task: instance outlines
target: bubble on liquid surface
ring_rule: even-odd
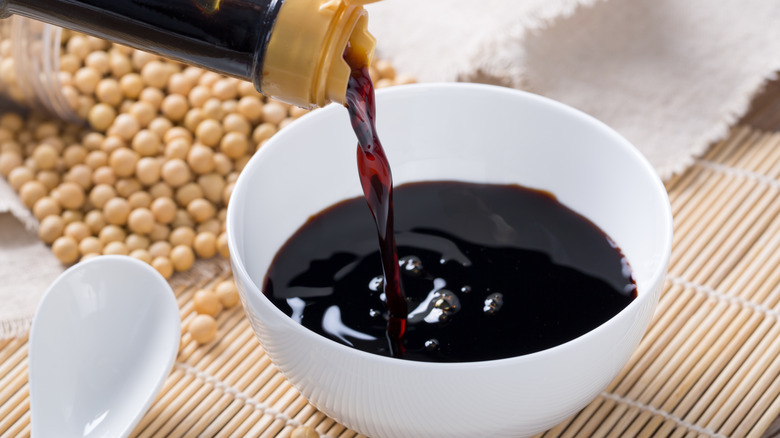
[[[382,312],[376,309],[369,309],[369,315],[372,317],[378,317],[382,315]]]
[[[405,273],[417,276],[423,272],[423,267],[422,262],[420,258],[412,255],[413,256],[407,256],[399,259],[399,265],[403,273]]]
[[[484,303],[483,312],[489,315],[493,315],[499,311],[503,305],[503,294],[499,293],[492,293],[486,297]]]
[[[461,293],[467,294],[471,292],[471,287],[467,285],[465,285],[460,288]]]
[[[439,321],[443,322],[449,320],[449,318],[460,310],[460,302],[457,296],[450,291],[442,289],[437,292],[437,295],[432,302],[434,311],[438,310],[440,312],[438,316]]]
[[[438,296],[434,301],[434,307],[440,309],[444,311],[457,311],[460,304],[458,299],[456,295],[449,291],[445,290],[440,290]]]
[[[384,279],[381,275],[375,277],[371,279],[368,286],[370,290],[377,292],[378,291],[382,291],[384,286]]]
[[[434,338],[425,341],[424,346],[424,347],[426,351],[431,352],[438,350],[440,346],[440,344],[438,340]]]
[[[457,295],[450,291],[443,288],[447,285],[443,279],[434,278],[434,287],[428,294],[425,299],[409,312],[406,320],[413,324],[419,322],[436,323],[447,321],[453,315],[459,311],[461,307],[460,301]]]

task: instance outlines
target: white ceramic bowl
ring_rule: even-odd
[[[665,189],[649,164],[630,143],[602,123],[574,109],[542,97],[510,89],[472,84],[423,84],[386,89],[377,93],[377,127],[392,167],[395,184],[429,180],[455,180],[492,183],[515,183],[552,192],[562,203],[592,220],[622,248],[634,271],[639,297],[613,318],[592,331],[563,345],[525,356],[482,362],[438,364],[399,360],[366,353],[333,342],[297,324],[270,303],[261,291],[264,275],[279,247],[313,214],[338,201],[362,195],[355,163],[356,141],[345,109],[335,105],[306,115],[275,136],[249,162],[237,182],[229,205],[227,227],[232,264],[245,309],[256,333],[274,363],[313,405],[347,426],[371,437],[516,437],[538,433],[576,413],[600,393],[625,364],[647,328],[657,302],[670,254],[672,230],[671,212]]]

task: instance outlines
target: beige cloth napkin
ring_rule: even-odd
[[[377,37],[379,56],[391,59],[398,70],[428,82],[460,80],[490,82],[524,89],[567,103],[590,114],[616,129],[641,150],[664,179],[685,169],[708,145],[724,136],[729,128],[746,110],[754,94],[780,69],[780,2],[771,0],[387,0],[368,6],[371,32]]]
[[[40,299],[47,288],[63,270],[63,267],[53,255],[48,247],[39,240],[36,233],[37,223],[32,215],[21,202],[6,181],[0,177],[0,340],[25,334],[29,329],[34,312]]]

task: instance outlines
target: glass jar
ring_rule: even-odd
[[[48,113],[66,121],[76,122],[81,121],[63,93],[58,74],[60,70],[59,66],[62,29],[55,26],[19,16],[11,16],[0,21],[0,95],[25,108]]]

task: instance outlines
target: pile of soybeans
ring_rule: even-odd
[[[237,177],[254,152],[277,132],[307,111],[259,95],[252,84],[74,32],[63,31],[58,78],[64,98],[85,124],[68,123],[47,115],[7,113],[0,116],[0,172],[39,221],[38,235],[65,266],[103,254],[126,254],[150,264],[167,279],[175,273],[191,269],[195,259],[229,255],[225,230],[226,209]],[[221,285],[221,296],[214,289],[195,296],[195,311],[211,317],[221,308],[236,305],[235,286]],[[397,76],[388,62],[378,61],[369,69],[377,87],[412,82],[409,78]],[[212,340],[216,329],[208,320],[192,334],[200,343]],[[5,57],[0,64],[0,82],[13,79],[13,59]]]
[[[0,116],[0,174],[6,178],[40,222],[39,237],[51,247],[58,260],[67,265],[101,254],[126,254],[153,265],[165,278],[191,267],[196,257],[228,256],[225,228],[226,209],[236,178],[253,153],[278,131],[307,111],[263,97],[249,83],[160,58],[154,55],[65,30],[62,40],[59,77],[64,95],[75,112],[89,123],[89,128],[34,114],[26,117],[11,112]],[[410,80],[396,77],[390,64],[380,61],[371,69],[378,87]]]

